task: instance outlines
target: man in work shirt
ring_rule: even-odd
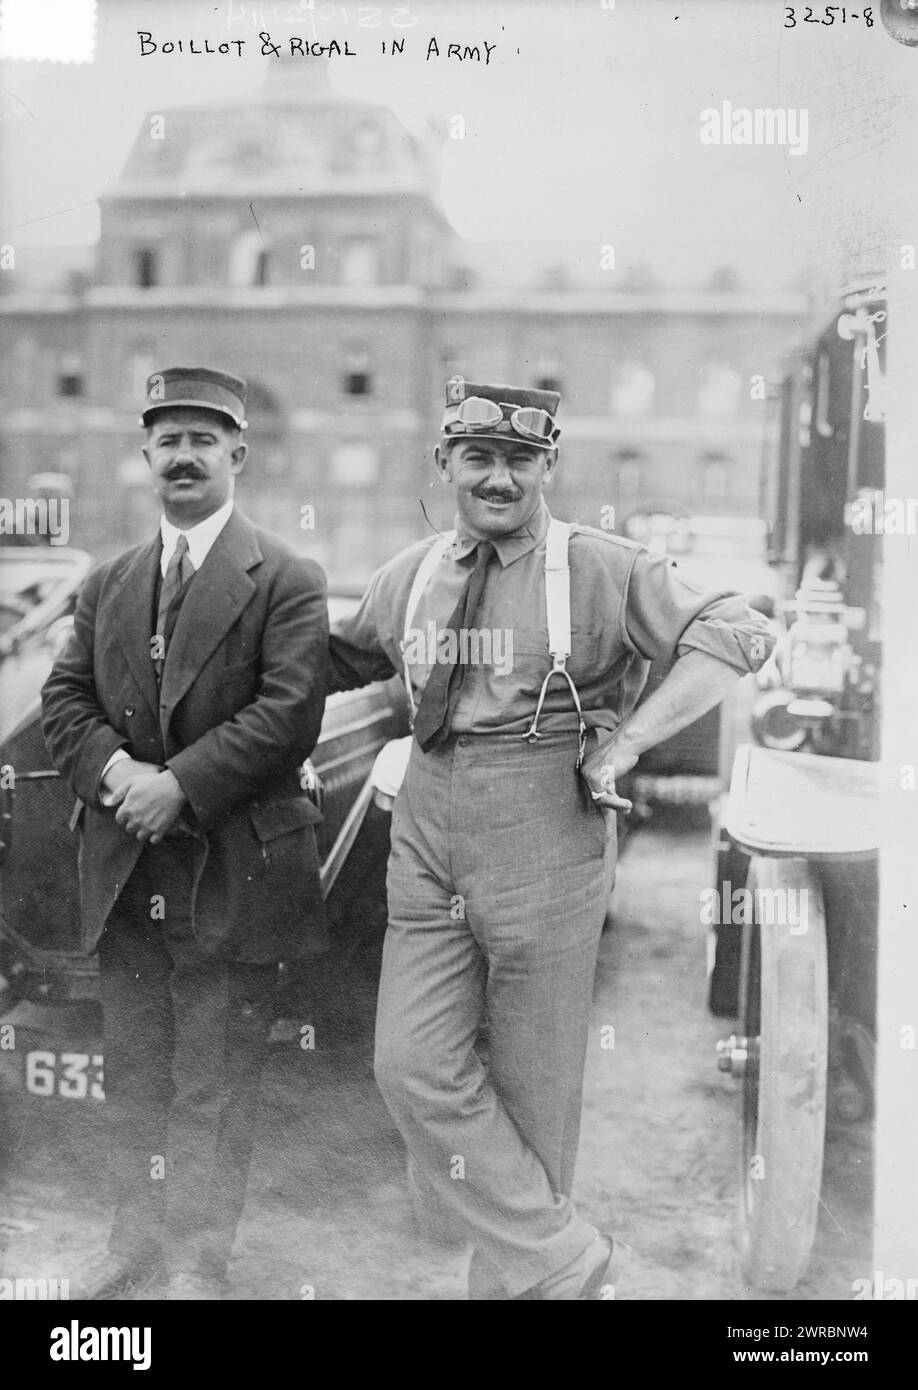
[[[394,804],[388,881],[389,921],[381,974],[376,1037],[376,1076],[421,1184],[455,1220],[471,1247],[470,1298],[598,1299],[610,1266],[613,1242],[577,1213],[570,1199],[580,1124],[582,1080],[597,950],[615,870],[614,809],[627,807],[614,786],[644,750],[667,738],[717,704],[739,677],[763,664],[772,644],[763,620],[735,595],[702,593],[680,578],[669,560],[601,530],[576,528],[569,541],[571,650],[566,668],[582,707],[586,748],[571,683],[552,667],[546,612],[546,539],[551,519],[542,494],[558,462],[557,393],[452,380],[435,460],[439,477],[456,491],[456,533],[422,587],[403,652],[406,612],[420,565],[437,536],[411,545],[376,572],[355,616],[336,626],[330,642],[332,688],[347,689],[406,670],[417,711],[406,778]],[[660,688],[635,710],[650,662],[677,659]],[[455,634],[438,655],[419,639],[432,625]],[[503,660],[475,663],[486,633]],[[477,1045],[487,1019],[487,1061]]]

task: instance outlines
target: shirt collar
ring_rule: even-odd
[[[545,501],[541,498],[539,506],[526,523],[514,532],[491,539],[503,567],[533,550],[546,536],[551,517]],[[458,515],[455,522],[457,535],[450,552],[455,559],[463,559],[472,553],[481,538],[472,536],[464,529]]]
[[[216,511],[202,521],[183,531],[167,520],[165,516],[161,516],[162,560],[165,567],[175,548],[179,535],[184,534],[188,543],[188,555],[194,569],[198,570],[232,514],[234,503],[232,497]]]

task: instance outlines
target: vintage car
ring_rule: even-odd
[[[740,1142],[737,1149],[738,1231],[745,1274],[755,1287],[786,1294],[799,1281],[809,1261],[819,1211],[827,1117],[843,1124],[871,1120],[875,1102],[879,711],[881,698],[880,589],[881,534],[858,523],[858,510],[874,506],[884,486],[885,290],[870,284],[849,289],[793,346],[775,399],[780,415],[764,484],[772,562],[782,579],[779,641],[750,712],[746,739],[736,751],[731,781],[715,816],[717,925],[709,1001],[714,1015],[736,1019],[735,1030],[718,1044],[718,1066],[734,1079],[741,1094]]]
[[[40,725],[40,688],[69,629],[76,592],[91,564],[84,553],[8,547],[0,551],[0,574],[5,574],[0,691],[3,697],[0,731],[0,939],[0,1035],[16,1043],[0,1048],[0,1091],[10,1105],[25,1092],[50,1102],[104,1100],[101,1009],[98,1000],[96,959],[79,952],[77,839],[69,827],[74,797],[48,760]],[[377,753],[387,741],[407,733],[407,706],[398,679],[329,697],[317,749],[302,770],[301,783],[324,815],[317,828],[323,885],[333,942],[330,952],[302,979],[299,968],[280,968],[279,1013],[295,1017],[302,1014],[306,992],[340,972],[341,956],[367,955],[371,977],[385,927],[384,873],[388,849],[389,815],[376,804],[370,776]],[[354,596],[331,594],[328,608],[333,619],[354,607]]]
[[[49,545],[4,545],[0,546],[0,741],[32,701],[49,667],[49,659],[62,645],[68,634],[77,591],[91,566],[91,557],[82,551]]]

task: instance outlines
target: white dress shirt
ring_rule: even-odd
[[[194,572],[198,570],[232,514],[234,503],[232,497],[213,513],[202,521],[185,530],[175,526],[163,516],[160,523],[162,546],[160,568],[163,579],[176,547],[179,535],[184,534],[188,543],[188,558]],[[100,783],[104,782],[105,776],[114,763],[130,756],[123,747],[116,750],[107,761],[100,776]],[[112,805],[111,793],[101,791],[101,803],[106,806]]]
[[[160,525],[162,542],[161,573],[164,578],[180,534],[184,534],[188,543],[188,557],[195,572],[199,569],[216,540],[228,521],[234,506],[233,499],[229,499],[223,506],[202,521],[189,528],[184,530],[175,526],[163,516]]]

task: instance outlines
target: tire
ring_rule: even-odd
[[[722,921],[709,927],[708,948],[708,1008],[713,1017],[738,1018],[739,1011],[742,930],[737,926]],[[715,816],[713,825],[714,885],[723,902],[731,903],[733,891],[746,887],[749,859],[729,838],[719,822],[719,816]]]
[[[817,1223],[825,1139],[828,1032],[828,986],[825,911],[818,877],[806,859],[752,858],[746,886],[752,890],[798,890],[797,905],[802,905],[798,922],[769,923],[763,900],[753,896],[755,907],[743,929],[740,1000],[740,1033],[746,1040],[747,1056],[743,1077],[739,1231],[743,1272],[754,1287],[772,1292],[789,1292],[801,1278],[811,1253]]]

